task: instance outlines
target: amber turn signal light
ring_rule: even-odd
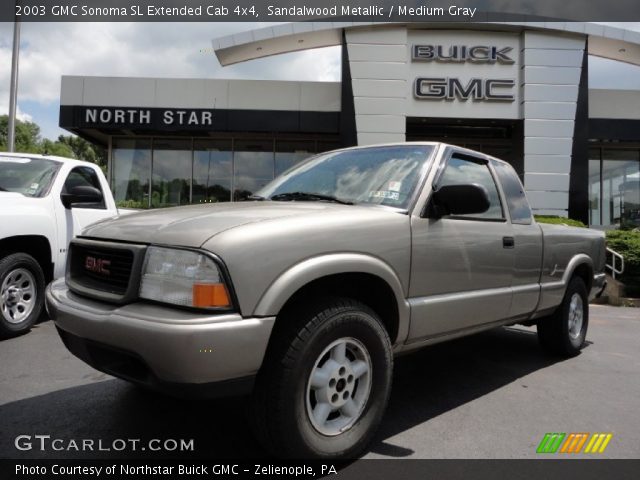
[[[194,307],[208,308],[215,307],[230,307],[230,299],[226,287],[220,283],[214,284],[193,284],[193,301],[192,303]]]

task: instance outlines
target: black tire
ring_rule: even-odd
[[[257,437],[268,450],[279,457],[303,459],[353,458],[363,451],[372,438],[379,425],[390,395],[393,365],[391,341],[378,316],[366,306],[350,299],[330,298],[291,312],[284,318],[278,318],[278,322],[285,322],[286,327],[278,329],[269,347],[265,361],[256,381],[251,410],[252,423]],[[351,395],[356,398],[359,386],[366,385],[371,388],[362,387],[361,392],[369,391],[366,401],[362,399],[360,414],[349,417],[353,423],[339,433],[330,436],[320,432],[313,424],[309,413],[309,397],[317,394],[310,391],[310,373],[329,357],[322,355],[330,346],[345,341],[363,348],[369,356],[370,373],[355,380],[355,384],[345,376],[342,385],[345,391],[339,390],[340,383],[333,385],[348,403]],[[347,346],[347,362],[355,357]],[[341,367],[331,375],[345,375]],[[339,410],[328,417],[344,415]]]
[[[587,289],[583,279],[574,276],[569,283],[562,302],[554,314],[538,321],[537,328],[539,341],[543,348],[554,354],[566,357],[571,357],[577,355],[584,345],[589,322],[589,310]],[[572,323],[572,302],[579,301],[582,308],[582,320],[580,328],[571,328]]]
[[[12,253],[0,259],[0,338],[10,338],[28,332],[38,319],[44,306],[45,284],[44,272],[38,262],[30,255],[23,253]],[[20,285],[27,285],[23,282],[33,283],[33,293],[17,293],[24,296],[26,301],[30,300],[34,301],[31,311],[25,318],[16,320],[11,314],[17,310],[11,308],[17,297],[10,291],[6,282],[15,283],[10,281],[18,270],[27,270],[32,277],[32,281],[26,276],[16,277],[18,282],[23,281]]]

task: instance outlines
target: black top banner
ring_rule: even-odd
[[[430,22],[561,21],[619,21],[630,22],[640,20],[640,8],[637,0],[535,0],[348,0],[343,2],[322,0],[1,0],[0,5],[0,21],[47,22],[186,22],[283,22],[306,21],[389,22]]]

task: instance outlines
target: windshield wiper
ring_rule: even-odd
[[[306,192],[299,192],[289,192],[277,194],[270,197],[271,200],[276,201],[302,200],[313,201],[328,201],[337,203],[345,205],[353,205],[353,202],[342,200],[338,198],[333,196],[314,193]]]
[[[266,200],[265,197],[258,195],[250,195],[245,198],[248,200],[262,201]]]

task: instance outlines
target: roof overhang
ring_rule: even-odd
[[[404,26],[408,28],[457,29],[520,31],[528,29],[553,32],[561,34],[578,34],[587,35],[589,39],[588,54],[636,65],[640,65],[640,32],[607,26],[595,23],[579,22],[509,22],[455,23],[436,22],[426,23],[318,22],[299,22],[268,27],[219,38],[212,41],[213,47],[220,64],[224,66],[274,55],[324,47],[342,45],[342,34],[345,29],[368,28],[387,28],[395,26]]]

